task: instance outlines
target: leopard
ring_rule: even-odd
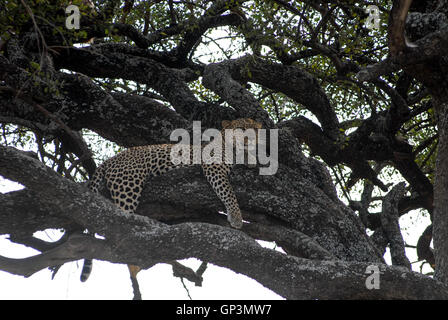
[[[172,161],[171,157],[174,144],[157,144],[133,147],[123,151],[102,163],[96,170],[87,187],[94,193],[99,193],[104,182],[110,194],[111,199],[118,208],[127,213],[134,214],[138,206],[141,195],[145,185],[151,177],[162,175],[176,168],[195,165],[194,161],[180,162]],[[206,179],[227,210],[227,220],[232,228],[241,229],[243,225],[241,210],[229,179],[229,175],[234,165],[225,161],[209,163],[201,160],[201,166]],[[221,133],[223,146],[222,151],[225,158],[229,155],[225,152],[225,137],[229,130],[235,132],[254,128],[256,135],[262,124],[250,118],[241,118],[234,120],[223,120],[221,124]],[[88,280],[92,267],[92,260],[85,259],[80,279],[83,283]],[[128,265],[132,283],[136,283],[136,275],[140,270],[139,266]],[[190,157],[191,161],[194,153],[194,146],[190,144]],[[203,144],[202,149],[208,144]]]

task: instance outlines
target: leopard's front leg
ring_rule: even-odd
[[[208,181],[217,195],[226,207],[227,213],[227,218],[231,226],[235,228],[240,229],[243,225],[242,217],[240,209],[235,195],[232,187],[229,180],[228,175],[231,169],[231,165],[223,164],[203,164],[202,167],[205,175]]]

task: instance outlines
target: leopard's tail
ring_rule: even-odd
[[[92,269],[92,265],[93,263],[92,259],[84,259],[82,271],[80,277],[80,281],[83,282],[87,281],[87,280],[89,277]]]
[[[94,174],[90,180],[88,184],[89,189],[93,192],[98,193],[101,184],[104,178],[105,170],[105,165],[103,164],[97,168]],[[80,277],[80,281],[83,282],[87,281],[90,275],[92,269],[92,265],[93,263],[92,259],[84,259],[83,266]]]

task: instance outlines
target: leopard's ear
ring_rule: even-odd
[[[262,124],[261,123],[249,118],[248,120],[251,126],[256,129],[260,129],[262,128]]]
[[[223,129],[229,128],[231,125],[231,121],[227,120],[223,120],[221,123]]]

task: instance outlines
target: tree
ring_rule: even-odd
[[[202,273],[187,272],[175,260],[192,257],[245,274],[287,299],[403,298],[420,299],[448,298],[448,217],[443,209],[448,207],[448,153],[447,28],[448,1],[378,1],[377,7],[368,7],[371,1],[247,1],[241,0],[223,1],[70,1],[80,9],[80,29],[66,27],[68,1],[20,1],[2,2],[0,25],[0,117],[3,133],[0,149],[0,175],[26,186],[23,190],[1,194],[0,234],[9,234],[11,241],[38,249],[39,255],[19,260],[0,257],[0,270],[27,276],[41,269],[84,258],[137,265],[146,268],[166,261],[199,280]],[[99,155],[87,139],[92,132],[121,149],[138,145],[167,143],[174,128],[190,129],[193,120],[201,121],[202,128],[220,128],[221,121],[245,117],[255,119],[268,129],[279,128],[278,149],[279,168],[275,175],[260,176],[257,169],[238,165],[230,176],[246,223],[241,230],[232,229],[218,212],[224,208],[197,168],[183,168],[153,179],[145,189],[136,215],[124,214],[103,196],[91,193],[82,182],[93,175]],[[415,209],[431,216],[432,223],[420,237],[417,246],[419,260],[429,263],[435,270],[434,277],[411,271],[398,218]],[[33,238],[33,232],[50,228],[65,229],[65,236],[53,244]],[[261,247],[255,240],[275,241],[287,254]],[[369,289],[370,273],[381,271],[379,289]],[[25,144],[36,146],[37,154],[20,150]],[[388,246],[393,264],[386,265],[383,257]],[[79,233],[83,229],[104,236],[100,239]],[[76,27],[71,19],[67,25]]]

